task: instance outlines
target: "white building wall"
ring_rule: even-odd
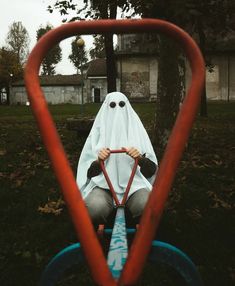
[[[230,100],[235,100],[235,56],[220,55],[218,56],[214,56],[211,60],[214,67],[213,68],[212,72],[206,70],[206,84],[207,100],[223,100],[225,101]],[[188,89],[190,84],[191,78],[191,72],[188,62],[186,68],[186,88]]]
[[[132,57],[130,58],[124,58],[120,59],[121,62],[119,66],[120,67],[119,74],[121,73],[120,78],[121,76],[121,91],[130,98],[133,99],[137,99],[146,98],[150,96],[150,91],[149,78],[150,74],[149,71],[149,67],[150,59],[148,58]]]
[[[10,100],[10,104],[26,104],[26,103],[28,100],[26,93],[26,91],[24,87],[19,87],[15,89],[13,86],[11,89]]]
[[[80,86],[43,86],[42,89],[44,93],[46,100],[49,104],[62,104],[66,103],[77,104],[81,104],[82,102],[82,90]],[[13,86],[11,89],[10,103],[13,104],[21,104],[25,105],[28,100],[26,93],[25,87],[19,86]],[[86,99],[86,89],[85,86],[83,90],[84,98],[84,104],[87,100]]]
[[[214,65],[213,72],[206,70],[206,88],[207,98],[211,100],[220,100],[221,98],[221,94],[219,84],[220,77],[219,72],[219,67],[218,63]]]
[[[144,98],[148,100],[155,100],[157,93],[158,65],[157,58],[147,56],[143,58],[137,57],[125,57],[118,60],[117,65],[118,70],[117,89],[121,91],[129,97],[139,99]],[[206,71],[206,88],[208,100],[235,100],[235,55],[220,55],[212,57],[212,62],[214,66],[213,72]],[[48,86],[43,88],[47,102],[51,104],[61,104],[65,103],[78,104],[82,104],[82,90],[81,86]],[[83,90],[83,94],[84,102],[94,102],[94,88],[99,88],[100,90],[101,103],[107,94],[107,78],[90,78],[85,80],[85,84]],[[25,89],[23,86],[14,86],[11,88],[10,101],[11,104],[24,104],[28,101]],[[188,89],[191,79],[191,70],[186,62],[186,90]]]
[[[89,81],[90,90],[88,91],[91,95],[91,102],[94,102],[94,90],[95,88],[100,89],[100,101],[103,102],[107,94],[107,78],[90,78],[86,79]]]

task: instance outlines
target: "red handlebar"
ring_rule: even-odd
[[[135,175],[138,164],[138,158],[133,159],[135,160],[129,180],[121,203],[120,203],[118,199],[115,191],[112,184],[105,167],[105,164],[103,160],[100,160],[100,165],[103,173],[108,185],[111,192],[114,200],[116,204],[116,206],[124,206],[126,202],[129,192],[131,186]],[[126,153],[127,151],[127,149],[125,148],[121,148],[123,149],[111,150],[110,151],[111,154]]]
[[[123,149],[110,150],[110,153],[126,153],[127,151],[127,149],[125,148],[121,148]]]

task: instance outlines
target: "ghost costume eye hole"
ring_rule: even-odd
[[[119,104],[120,107],[124,107],[125,106],[125,102],[124,101],[120,101]]]
[[[115,108],[116,104],[115,102],[111,102],[110,105],[111,108]]]

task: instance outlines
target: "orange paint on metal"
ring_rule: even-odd
[[[125,206],[126,201],[135,175],[138,164],[138,158],[136,158],[132,160],[134,160],[134,163],[130,176],[125,192],[122,200],[121,203],[119,202],[118,198],[114,189],[111,181],[106,170],[104,161],[102,160],[100,160],[100,165],[105,178],[107,183],[109,187],[109,189],[115,202],[116,206]],[[128,151],[124,148],[120,149],[114,150],[110,150],[111,155],[112,154],[125,153]]]
[[[30,54],[25,70],[25,81],[29,99],[45,145],[49,154],[57,179],[60,185],[77,234],[81,244],[94,280],[97,285],[113,286],[114,285],[134,285],[137,281],[140,275],[151,246],[151,242],[154,237],[166,201],[175,175],[176,169],[180,159],[196,114],[205,77],[204,61],[198,47],[189,35],[177,26],[165,21],[153,19],[136,19],[132,20],[108,20],[84,21],[68,23],[50,31],[40,39]],[[141,220],[140,225],[132,246],[125,266],[119,282],[114,280],[109,270],[103,253],[90,219],[86,208],[76,183],[73,174],[51,116],[40,86],[38,74],[41,63],[47,52],[55,45],[64,39],[73,36],[85,34],[101,34],[106,33],[129,33],[158,32],[166,34],[175,39],[183,48],[189,60],[192,71],[192,79],[191,86],[181,108],[171,135],[154,184],[153,189]]]

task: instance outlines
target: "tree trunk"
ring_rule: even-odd
[[[113,44],[113,34],[105,34],[104,36],[105,46],[107,74],[107,85],[108,93],[111,92],[116,91],[116,67],[114,51]],[[112,3],[111,4],[103,2],[101,4],[99,9],[101,14],[101,18],[104,19],[116,19],[117,11],[117,1],[112,1]]]
[[[201,21],[199,17],[198,24],[198,28],[199,44],[201,51],[204,57],[205,57],[205,43],[206,39],[205,38],[205,34],[203,26],[202,19]],[[200,112],[200,116],[202,117],[206,117],[208,116],[207,109],[207,103],[206,86],[206,82],[205,82],[203,90],[201,96]]]
[[[167,143],[169,135],[173,126],[180,107],[180,103],[184,95],[185,91],[185,63],[184,58],[178,46],[171,40],[164,36],[160,36],[159,48],[158,75],[158,81],[156,109],[153,140],[154,147],[157,153],[161,154]]]
[[[116,68],[114,52],[113,45],[113,35],[111,34],[105,34],[105,50],[106,54],[107,78],[107,83],[108,93],[115,91],[116,91]]]
[[[7,85],[6,90],[7,100],[6,101],[7,105],[10,105],[10,87],[8,86]]]
[[[201,97],[200,112],[200,116],[202,117],[206,117],[208,116],[207,107],[207,99],[206,92],[206,88],[205,83],[204,85]]]
[[[3,94],[1,87],[0,89],[0,104],[1,106],[3,104],[2,99],[2,95],[3,97],[2,92]]]

